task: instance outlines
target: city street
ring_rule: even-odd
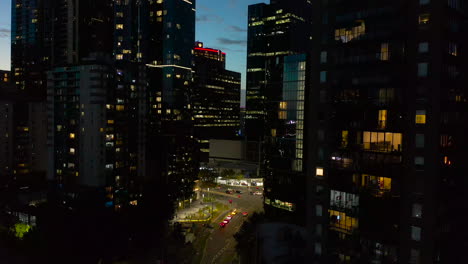
[[[250,195],[248,187],[235,187],[234,190],[242,190],[242,194],[227,194],[226,192],[227,188],[218,189],[208,192],[219,200],[227,200],[232,199],[232,209],[237,209],[237,214],[233,216],[229,224],[222,228],[218,224],[226,217],[226,213],[220,215],[217,219],[213,220],[214,229],[210,230],[211,233],[206,243],[203,253],[203,257],[201,263],[205,264],[218,263],[230,263],[234,260],[236,253],[235,247],[236,243],[234,236],[240,228],[245,220],[247,220],[252,213],[261,211],[263,199],[262,196],[256,195]],[[248,216],[243,216],[241,212],[248,212]],[[251,187],[250,190],[254,191],[257,189]],[[242,196],[238,199],[238,195]]]

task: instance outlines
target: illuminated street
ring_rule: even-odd
[[[218,200],[227,200],[232,199],[232,208],[237,210],[237,214],[233,216],[231,221],[223,229],[218,224],[227,216],[227,212],[222,214],[212,221],[214,229],[209,230],[210,234],[203,251],[203,257],[201,263],[231,263],[235,258],[236,254],[235,245],[236,247],[236,242],[233,236],[240,228],[245,220],[248,219],[248,216],[243,216],[241,212],[248,212],[250,216],[254,211],[258,212],[262,210],[262,196],[252,195],[249,194],[248,188],[244,187],[238,187],[233,190],[242,190],[241,198],[237,198],[239,194],[232,194],[232,195],[225,193],[226,188],[219,189],[215,191],[209,191]],[[252,192],[255,188],[251,188]]]

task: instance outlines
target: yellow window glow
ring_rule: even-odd
[[[324,169],[321,167],[316,167],[316,176],[318,176],[322,177],[324,174]]]
[[[417,110],[416,113],[415,120],[416,124],[425,124],[426,122],[426,111],[424,110]]]

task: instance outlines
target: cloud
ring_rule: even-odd
[[[244,29],[234,25],[231,25],[226,28],[228,31],[239,32],[247,32],[247,29]]]
[[[203,22],[208,23],[212,22],[221,23],[224,21],[223,18],[217,15],[211,14],[206,14],[208,15],[203,15],[197,16],[196,21],[199,22]]]
[[[225,38],[217,38],[218,42],[219,43],[223,45],[246,45],[248,41],[244,40],[231,39]]]
[[[0,28],[0,38],[5,38],[10,37],[11,31],[10,29],[4,28]]]
[[[197,7],[197,9],[199,9],[206,12],[212,12],[213,10],[213,9],[204,5],[200,4],[198,4]]]

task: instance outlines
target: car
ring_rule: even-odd
[[[225,221],[221,222],[220,225],[219,223],[220,227],[224,228],[226,225],[227,224],[223,222]]]
[[[223,222],[223,223],[227,224],[231,221],[229,219],[225,219]]]
[[[262,193],[258,191],[253,193],[255,194],[253,195],[262,195]]]
[[[227,195],[228,194],[232,194],[233,192],[229,190],[226,190]]]
[[[231,220],[232,218],[232,216],[227,216],[226,218],[227,220]]]
[[[243,212],[242,214],[243,216],[247,216],[248,214],[248,212]]]
[[[231,215],[236,215],[236,212],[231,212]]]
[[[238,190],[236,190],[236,193],[240,194],[244,193],[242,191]]]
[[[248,185],[246,182],[242,182],[241,185],[245,186],[249,186]]]

